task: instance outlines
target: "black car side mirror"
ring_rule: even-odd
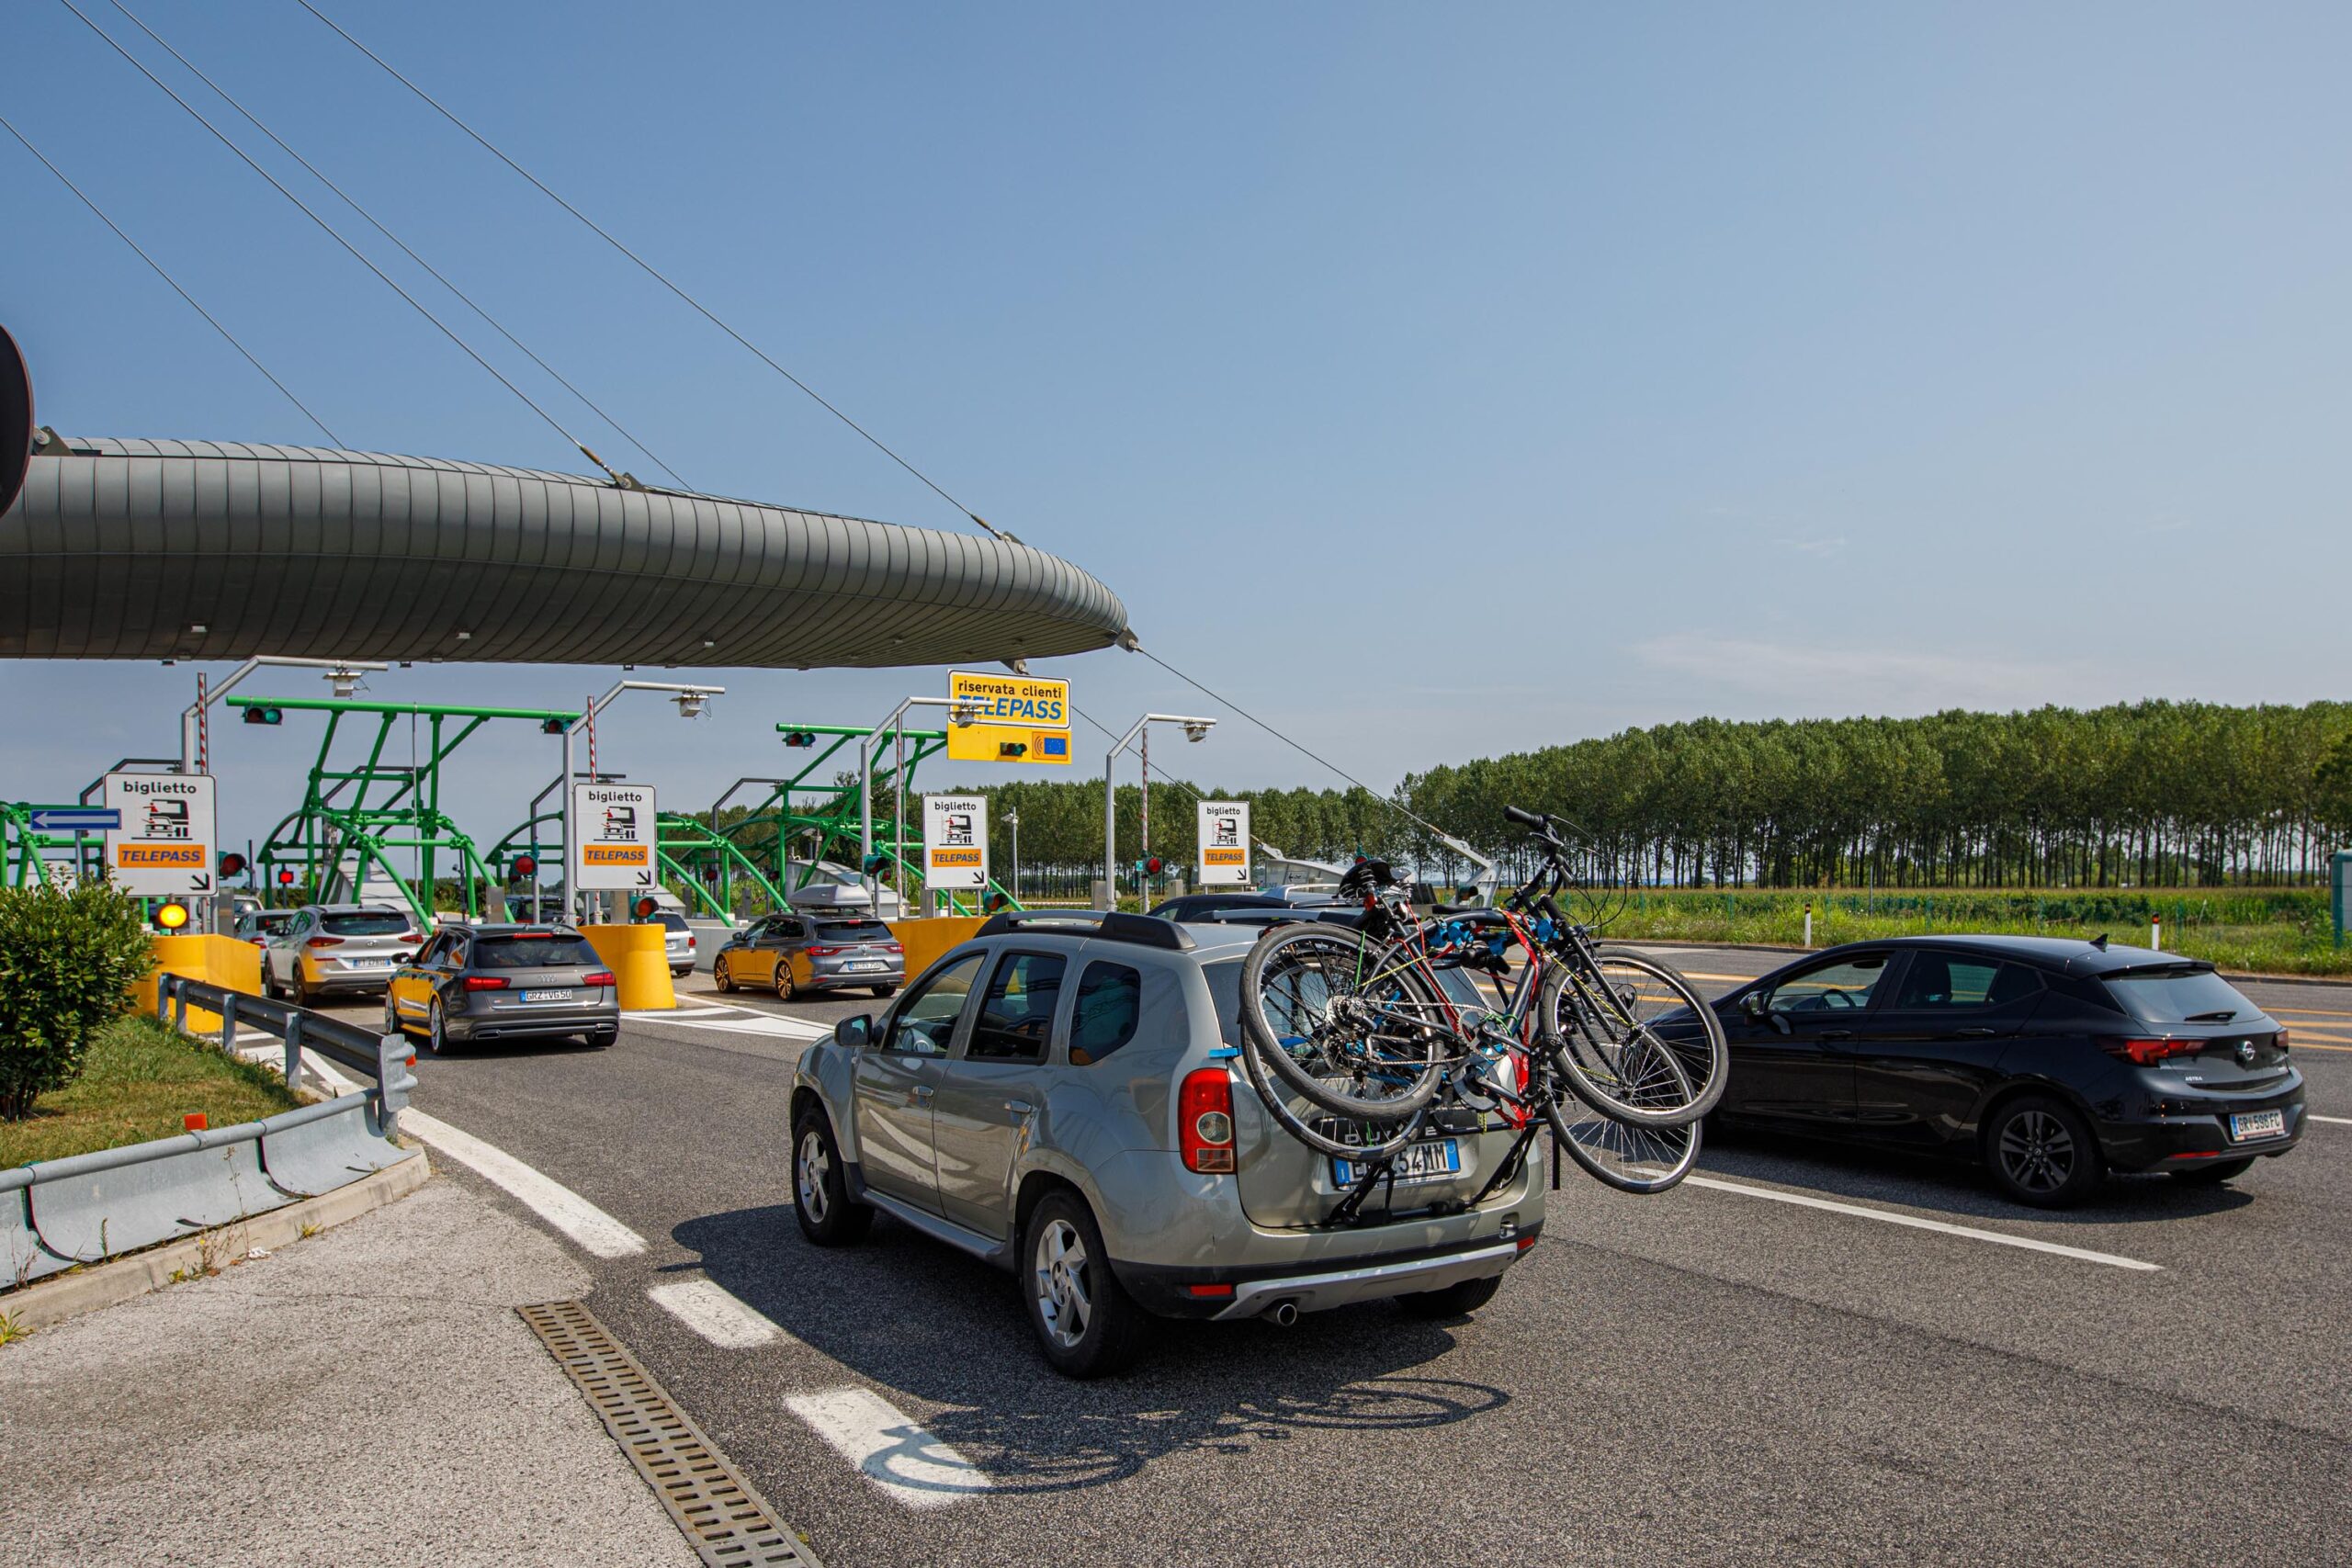
[[[1752,1022],[1761,1022],[1765,1010],[1763,993],[1752,991],[1741,997],[1738,1005],[1739,1010],[1746,1019]]]
[[[842,1020],[835,1026],[834,1038],[837,1044],[852,1048],[862,1047],[871,1043],[874,1028],[874,1020],[871,1014],[859,1014]]]

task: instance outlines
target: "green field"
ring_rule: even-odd
[[[1606,928],[1611,940],[1698,941],[1793,945],[1802,941],[1804,906],[1813,908],[1815,947],[1879,937],[1966,932],[2091,937],[2105,932],[2117,943],[2143,946],[2150,942],[2152,917],[2162,916],[2164,949],[2212,962],[2225,968],[2273,973],[2352,974],[2352,950],[2335,947],[2326,892],[2311,888],[2178,889],[2122,890],[1656,890],[1622,893],[1623,908]]]
[[[217,1046],[173,1031],[144,1014],[132,1014],[107,1024],[92,1045],[84,1075],[73,1084],[40,1096],[30,1117],[20,1122],[0,1122],[0,1168],[169,1136],[184,1132],[183,1114],[203,1111],[214,1129],[258,1120],[298,1105],[277,1073],[222,1053]]]

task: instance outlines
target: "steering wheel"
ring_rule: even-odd
[[[1827,989],[1821,994],[1821,999],[1825,1008],[1835,1010],[1852,1009],[1860,1005],[1851,994],[1837,989]]]

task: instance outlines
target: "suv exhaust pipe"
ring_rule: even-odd
[[[1284,1300],[1274,1304],[1264,1315],[1278,1326],[1288,1327],[1295,1324],[1299,1314],[1295,1301]]]

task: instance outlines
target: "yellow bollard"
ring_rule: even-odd
[[[984,922],[983,917],[935,917],[923,919],[901,919],[890,924],[891,936],[903,946],[905,975],[910,982],[944,953],[974,936]]]
[[[657,924],[591,925],[577,928],[616,978],[619,1007],[625,1011],[671,1010],[678,1006],[665,946],[665,928]]]
[[[167,972],[249,995],[260,995],[261,951],[251,943],[219,935],[161,935],[151,938],[155,965],[137,992],[140,1007],[151,1017],[155,1011],[158,977]],[[221,1021],[216,1011],[190,1007],[187,1026],[192,1032],[217,1033]]]

